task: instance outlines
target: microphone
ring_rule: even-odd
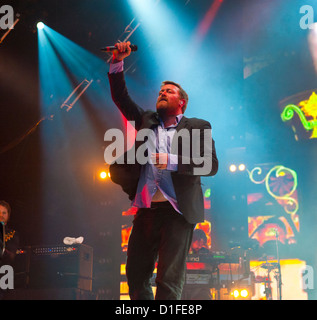
[[[99,49],[104,52],[112,52],[118,49],[116,46],[109,46]],[[130,47],[132,52],[137,51],[138,48],[137,45],[135,45],[131,44]]]

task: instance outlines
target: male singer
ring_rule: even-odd
[[[204,206],[200,175],[212,176],[216,174],[218,169],[218,161],[213,140],[211,136],[211,127],[208,121],[195,118],[188,118],[183,115],[188,103],[188,96],[180,85],[171,81],[166,81],[162,83],[156,103],[156,112],[143,110],[129,96],[124,78],[123,67],[123,60],[131,54],[130,42],[117,43],[110,66],[109,77],[112,97],[114,102],[128,121],[135,121],[136,130],[147,129],[153,130],[153,136],[148,137],[145,143],[155,145],[155,151],[148,155],[149,161],[145,164],[139,164],[137,156],[135,164],[128,164],[126,153],[124,157],[124,164],[115,163],[111,165],[110,170],[112,180],[120,185],[132,201],[132,205],[139,208],[133,222],[133,226],[128,245],[126,272],[131,300],[143,300],[154,299],[150,281],[157,261],[157,268],[156,283],[157,287],[155,299],[160,300],[180,300],[185,278],[186,259],[191,243],[193,231],[195,224],[204,220]],[[176,142],[172,139],[182,131],[188,133],[190,139],[184,140],[180,138]],[[140,146],[140,141],[136,141],[135,150]],[[200,170],[203,164],[208,170]],[[200,135],[197,142],[197,131]],[[190,149],[190,153],[182,152]]]

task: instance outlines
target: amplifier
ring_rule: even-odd
[[[77,245],[78,246],[68,246],[63,245],[59,246],[44,246],[46,247],[40,246],[33,246],[31,249],[31,254],[34,256],[42,256],[49,255],[47,256],[60,255],[64,255],[77,254],[81,247]]]
[[[28,260],[25,264],[27,268],[26,272],[27,276],[27,288],[77,288],[83,290],[92,291],[93,259],[93,249],[89,246],[80,244],[80,245],[67,246],[63,245],[47,246],[31,246],[17,252],[17,260],[21,254]]]

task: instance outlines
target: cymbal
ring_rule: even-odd
[[[264,269],[274,269],[278,268],[278,263],[263,263],[260,267]]]

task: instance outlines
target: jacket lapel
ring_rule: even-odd
[[[186,126],[187,128],[188,117],[187,119],[184,115],[181,120],[178,124],[176,128],[176,131],[179,132],[180,130],[185,128]]]

